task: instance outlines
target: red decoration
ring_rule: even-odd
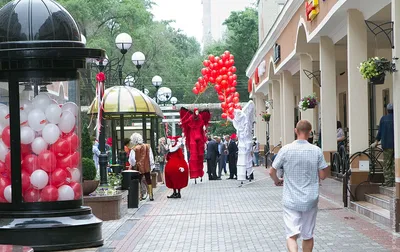
[[[51,172],[56,169],[56,167],[57,161],[56,156],[53,152],[46,150],[45,149],[38,157],[38,161],[40,168],[47,172]]]
[[[49,185],[45,187],[44,187],[41,192],[40,197],[42,202],[49,201],[47,202],[57,201],[59,195],[58,190],[55,186]]]
[[[104,73],[103,72],[99,72],[96,76],[96,80],[99,82],[104,82],[106,79],[106,77]]]

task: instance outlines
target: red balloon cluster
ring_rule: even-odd
[[[196,95],[205,91],[208,87],[209,83],[213,86],[215,90],[218,94],[218,97],[221,103],[222,112],[222,118],[225,119],[229,118],[234,119],[234,109],[241,109],[239,102],[240,94],[236,91],[237,81],[236,68],[234,65],[234,56],[228,51],[226,51],[220,56],[209,55],[208,60],[203,61],[204,68],[201,70],[202,76],[198,78],[198,82],[195,83],[195,86],[192,91]]]
[[[25,202],[38,202],[64,200],[76,200],[82,198],[82,188],[80,183],[81,175],[79,168],[80,158],[79,148],[80,140],[75,131],[67,134],[63,133],[55,143],[44,148],[38,155],[34,153],[32,144],[25,145],[21,143],[21,178],[23,198]],[[6,187],[11,186],[11,151],[8,149],[4,159],[0,156],[0,202],[11,202],[10,197],[10,192],[6,193]],[[3,140],[6,145],[9,138],[9,128],[5,128],[1,134]]]

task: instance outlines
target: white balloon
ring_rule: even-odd
[[[42,94],[38,94],[33,100],[32,103],[35,109],[39,109],[43,111],[44,112],[49,105],[52,104],[51,98],[47,94],[41,93]]]
[[[3,141],[0,141],[0,161],[5,162],[5,158],[6,156],[9,151],[8,147],[5,145]]]
[[[69,186],[67,185],[63,185],[58,188],[59,198],[58,196],[58,201],[62,201],[73,200],[74,198],[74,190]]]
[[[48,183],[49,178],[48,175],[44,170],[38,169],[33,172],[30,177],[30,181],[32,185],[35,189],[43,189]]]
[[[71,102],[68,102],[62,105],[62,107],[63,112],[66,111],[70,111],[75,117],[78,116],[79,109],[77,105],[75,103]]]
[[[28,120],[28,115],[24,110],[20,110],[20,124],[22,125],[26,125]]]
[[[22,110],[28,114],[29,114],[30,111],[34,109],[32,102],[29,100],[28,100],[25,99],[20,101],[20,110]]]
[[[24,126],[20,128],[21,142],[23,144],[31,144],[35,138],[35,131],[31,128],[27,126]]]
[[[32,150],[35,154],[39,155],[42,151],[47,150],[48,146],[47,142],[41,137],[38,137],[33,140],[31,147],[32,145]]]
[[[71,180],[74,182],[80,183],[81,175],[81,173],[79,169],[77,168],[68,168],[69,171],[71,175]]]
[[[47,124],[42,131],[42,136],[45,141],[49,144],[53,144],[54,143],[58,140],[61,133],[60,134],[60,129],[54,124]]]
[[[4,127],[9,126],[9,118],[10,116],[9,111],[9,107],[5,105],[6,106],[0,106],[0,125],[2,125]]]
[[[47,119],[50,123],[57,124],[60,122],[62,110],[59,106],[58,104],[51,104],[50,106],[46,108],[45,113]]]
[[[36,131],[42,131],[43,129],[46,125],[47,121],[46,122],[46,117],[43,111],[40,111],[42,110],[34,108],[28,115],[28,123],[31,128]]]
[[[75,117],[72,112],[68,111],[64,111],[62,114],[61,119],[58,125],[58,126],[63,133],[70,133],[74,128],[76,121]]]
[[[4,193],[4,197],[7,201],[7,202],[11,203],[12,201],[12,190],[11,185],[7,185],[9,186],[6,186],[3,193]]]

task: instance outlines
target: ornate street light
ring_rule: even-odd
[[[132,62],[137,68],[138,69],[142,68],[141,67],[145,62],[145,56],[142,52],[138,51],[138,52],[133,53],[131,58]]]
[[[158,91],[156,96],[157,98],[157,102],[159,101],[165,104],[167,102],[171,99],[172,95],[172,92],[170,88],[166,87],[160,87]]]
[[[132,38],[129,34],[125,33],[120,33],[116,38],[115,40],[115,44],[116,46],[120,51],[123,55],[127,53],[127,51],[131,48],[132,44]]]
[[[178,101],[176,97],[172,97],[171,100],[170,99],[172,105],[175,106],[176,105]]]
[[[156,86],[157,91],[159,89],[162,84],[162,78],[159,76],[157,75],[152,78],[152,83],[155,88]]]
[[[135,83],[135,78],[133,76],[129,75],[125,78],[124,83],[126,86],[134,87]]]

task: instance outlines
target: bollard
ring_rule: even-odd
[[[132,170],[127,170],[122,172],[122,182],[121,189],[124,190],[128,190],[128,208],[138,208],[139,202],[139,190],[140,174],[138,171]]]
[[[120,174],[122,172],[123,168],[122,166],[118,164],[113,164],[115,165],[111,165],[111,168],[114,174]]]

